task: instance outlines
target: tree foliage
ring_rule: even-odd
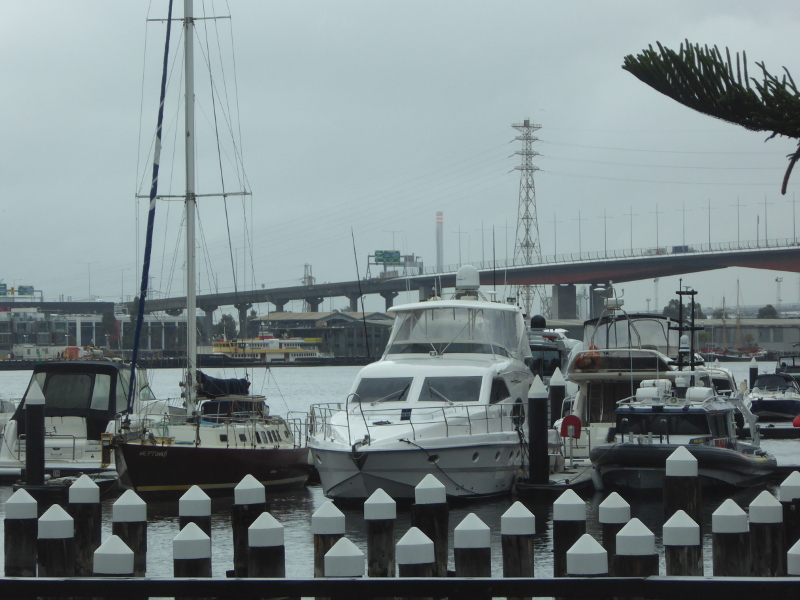
[[[774,319],[781,318],[774,306],[770,304],[758,309],[757,318],[762,319]]]
[[[787,69],[780,79],[767,71],[763,63],[757,63],[763,78],[762,82],[748,76],[746,53],[735,54],[735,67],[730,52],[726,47],[724,59],[718,48],[690,44],[687,39],[677,52],[657,43],[658,51],[651,45],[639,54],[625,56],[622,68],[656,90],[686,106],[704,114],[742,126],[749,130],[772,132],[767,140],[779,135],[800,140],[800,93]],[[800,144],[797,151],[789,155],[789,164],[783,180],[782,191],[784,195],[793,166],[800,158]]]
[[[666,307],[664,307],[662,314],[676,321],[679,321],[679,309],[680,305],[678,299],[671,299]],[[706,315],[703,312],[700,303],[695,303],[695,319],[705,319]],[[687,304],[683,304],[683,315],[684,321],[688,322],[691,314],[691,306]]]
[[[228,314],[223,314],[219,321],[214,326],[213,331],[216,338],[221,339],[219,338],[230,340],[236,338],[237,332],[237,325],[232,315]]]

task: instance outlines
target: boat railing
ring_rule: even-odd
[[[346,406],[341,403],[313,404],[309,416],[309,435],[330,439],[337,428],[338,437],[347,439],[351,443],[366,445],[374,439],[373,433],[383,427],[408,427],[414,440],[436,437],[448,437],[489,433],[505,433],[517,430],[524,420],[524,407],[521,414],[517,404],[503,403],[486,405],[474,404],[450,404],[442,406],[427,405],[394,407],[384,405],[373,408],[350,403]]]

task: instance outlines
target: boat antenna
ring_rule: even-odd
[[[368,360],[371,358],[369,346],[369,340],[364,307],[364,302],[360,276],[358,266],[356,247],[355,244],[353,229],[351,225],[351,235],[354,253],[354,258],[356,270],[359,293],[360,301],[361,299],[362,320],[364,331],[365,347]]]
[[[173,0],[169,1],[164,56],[160,90],[160,96],[151,184],[144,260],[143,264],[139,298],[137,305],[137,316],[131,362],[130,383],[127,400],[127,411],[131,411],[136,374],[136,365],[148,287],[154,223],[158,185],[159,164],[160,160],[162,131],[168,64]]]

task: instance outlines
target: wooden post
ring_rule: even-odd
[[[449,507],[446,498],[446,487],[432,475],[428,473],[415,488],[415,504],[411,506],[412,525],[421,530],[434,544],[435,556],[434,577],[447,577]]]
[[[684,446],[680,446],[667,458],[663,491],[664,513],[664,521],[668,520],[677,510],[682,510],[702,528],[702,495],[697,460]]]
[[[112,534],[117,536],[132,550],[134,557],[134,576],[143,578],[146,574],[147,554],[147,504],[132,490],[127,490],[114,503],[112,507]]]
[[[752,575],[758,577],[780,577],[786,575],[785,533],[783,527],[783,508],[778,500],[768,491],[764,490],[750,503],[749,510]]]
[[[752,391],[753,386],[758,375],[758,365],[754,356],[749,363],[749,386]]]
[[[609,569],[608,552],[590,534],[583,534],[567,552],[566,558],[567,566],[567,576],[584,577],[604,577],[609,575]]]
[[[663,525],[663,541],[666,565],[666,576],[703,576],[703,557],[700,532],[700,527],[685,511],[679,510]]]
[[[470,513],[454,528],[454,560],[456,577],[491,577],[491,562],[490,531],[488,526],[474,513]],[[482,598],[477,596],[473,597],[466,598]]]
[[[60,505],[53,505],[38,519],[37,559],[38,577],[75,577],[75,550],[74,523],[72,518]]]
[[[182,529],[190,523],[194,523],[211,539],[211,502],[209,496],[199,487],[194,485],[183,494],[179,500],[179,528]]]
[[[367,569],[369,577],[395,577],[395,535],[396,503],[383,489],[378,489],[364,502],[364,516],[367,526]]]
[[[399,577],[418,578],[433,577],[435,558],[434,543],[422,531],[412,526],[396,545],[396,556]],[[430,600],[430,597],[413,597],[405,600]]]
[[[749,576],[751,572],[749,529],[747,514],[731,499],[726,499],[712,515],[713,576]]]
[[[255,578],[285,578],[285,543],[284,528],[269,512],[263,512],[248,529],[248,540],[249,550],[247,554],[248,562],[247,576]]]
[[[530,578],[534,577],[534,544],[536,529],[536,520],[534,514],[518,500],[501,517],[501,539],[503,570],[503,577],[510,578],[517,578],[521,577]]]
[[[314,545],[314,577],[324,577],[325,571],[325,555],[345,533],[345,516],[330,500],[319,508],[312,516],[311,530],[313,535]]]
[[[25,398],[25,425],[26,429],[25,442],[26,455],[25,472],[25,483],[29,486],[40,486],[44,484],[45,459],[44,447],[45,443],[45,398],[37,381],[33,380]]]
[[[616,537],[619,532],[630,520],[630,505],[616,492],[612,492],[599,506],[599,520],[602,530],[602,546],[612,558],[616,553]],[[614,565],[613,559],[609,564],[608,573],[611,576],[615,576]]]
[[[549,484],[550,466],[548,450],[548,391],[538,374],[534,379],[529,392],[527,417],[529,448],[529,482],[535,484]]]
[[[794,470],[781,484],[779,490],[779,500],[782,505],[785,536],[785,550],[788,551],[800,538],[800,472]]]
[[[640,577],[657,576],[659,572],[659,559],[655,549],[655,536],[639,519],[633,518],[618,532],[616,539],[616,553],[614,557],[614,571],[616,577]]]
[[[74,520],[75,532],[76,560],[75,576],[91,576],[93,572],[93,561],[95,551],[100,547],[101,541],[102,511],[100,501],[99,486],[85,474],[72,483],[68,491],[68,500],[67,511]]]
[[[6,577],[36,577],[37,554],[36,552],[38,523],[37,502],[25,489],[17,489],[5,503],[4,534],[4,572]]]
[[[551,377],[549,385],[550,424],[551,428],[561,417],[562,410],[566,392],[566,382],[559,367],[557,367]]]
[[[787,554],[787,574],[792,577],[800,576],[800,541],[794,544],[789,550]]]
[[[178,578],[183,577],[192,578],[212,576],[212,566],[211,539],[196,523],[190,522],[183,528],[173,540],[173,551],[174,577]]]
[[[364,577],[365,565],[365,557],[362,551],[355,546],[348,538],[342,536],[324,556],[324,577],[336,577],[359,578]],[[347,596],[338,597],[334,596],[331,600],[348,600]]]
[[[566,553],[586,531],[586,503],[572,490],[566,490],[553,504],[553,571],[554,577],[563,577],[567,576],[566,559]]]
[[[231,506],[231,524],[233,540],[233,560],[235,577],[248,577],[248,529],[256,520],[262,514],[267,510],[264,485],[259,482],[256,478],[248,474],[242,480],[234,489],[234,502]]]
[[[117,535],[111,535],[95,552],[93,558],[93,575],[103,577],[130,577],[134,576],[134,553]]]

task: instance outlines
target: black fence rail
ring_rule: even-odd
[[[113,598],[175,597],[186,598],[269,598],[327,597],[332,599],[365,600],[375,598],[505,598],[509,597],[616,598],[633,597],[659,599],[704,600],[721,597],[727,600],[750,600],[767,597],[773,600],[796,598],[800,595],[800,578],[740,578],[660,577],[641,578],[465,578],[273,579],[140,578],[0,578],[0,598],[75,597]]]

